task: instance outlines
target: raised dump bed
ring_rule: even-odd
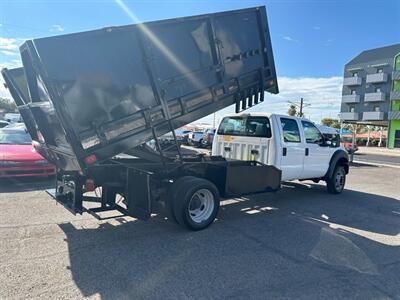
[[[25,42],[20,49],[29,89],[32,113],[38,122],[38,126],[49,147],[68,160],[75,155],[75,161],[60,166],[66,169],[78,169],[86,157],[94,155],[98,162],[139,145],[153,138],[153,134],[159,136],[235,103],[239,111],[263,101],[265,91],[277,93],[278,89],[265,7],[247,9],[109,28],[85,32],[31,40]],[[55,116],[48,117],[54,111]]]
[[[238,112],[264,101],[264,92],[279,93],[265,7],[246,9],[116,27],[26,41],[20,48],[23,68],[2,71],[3,76],[22,115],[37,148],[44,156],[58,167],[56,187],[52,193],[56,200],[75,213],[89,212],[95,214],[103,211],[116,209],[130,215],[145,219],[151,215],[154,200],[164,202],[176,221],[182,225],[196,230],[204,228],[214,220],[219,204],[219,196],[232,196],[278,189],[280,185],[280,170],[255,162],[230,162],[220,157],[196,157],[165,160],[163,154],[151,151],[143,144],[167,133],[228,106],[235,105]],[[195,210],[199,215],[206,216],[204,220],[194,218],[187,210],[194,196],[198,206]],[[102,197],[88,197],[83,194],[97,187],[102,187]],[[84,201],[98,202],[101,206],[97,208],[85,208]],[[123,207],[115,202],[116,193],[125,198]],[[136,158],[114,158],[121,153],[133,154]],[[247,172],[245,180],[241,180],[242,172]],[[192,193],[182,198],[181,194],[188,191]],[[203,212],[205,202],[210,206]]]

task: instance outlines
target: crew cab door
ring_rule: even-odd
[[[300,125],[295,118],[285,117],[279,117],[280,128],[281,134],[281,147],[280,163],[279,167],[282,171],[282,181],[298,179],[301,175],[303,170],[304,151],[304,144],[303,146],[300,130]]]
[[[304,164],[302,173],[300,179],[318,178],[324,176],[328,169],[331,156],[334,150],[326,145],[324,145],[324,140],[323,136],[316,126],[312,123],[308,121],[302,120],[301,122],[302,128],[302,132],[304,136],[305,145],[304,154]]]

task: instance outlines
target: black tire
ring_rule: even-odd
[[[179,225],[190,230],[196,231],[204,229],[210,225],[214,220],[218,212],[220,203],[220,199],[218,190],[213,183],[204,179],[191,176],[186,176],[179,179],[174,185],[171,194],[171,204],[174,217]]]
[[[171,221],[176,221],[174,222],[178,223],[173,208],[174,199],[178,198],[178,196],[180,192],[183,185],[190,184],[189,182],[197,178],[193,176],[185,176],[179,178],[174,182],[169,190],[168,195],[167,204],[166,204],[168,216]]]
[[[338,194],[342,192],[344,188],[346,180],[346,171],[344,166],[342,165],[336,165],[333,173],[331,177],[330,177],[326,180],[328,192],[332,194]]]

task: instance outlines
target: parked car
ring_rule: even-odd
[[[216,129],[207,129],[204,133],[201,143],[201,146],[205,148],[211,148],[212,146],[213,141]]]
[[[0,120],[0,128],[3,128],[9,125],[11,123],[9,122],[4,120]]]
[[[23,123],[23,121],[21,115],[18,113],[7,113],[4,115],[4,119],[10,123]]]
[[[181,139],[183,144],[187,145],[189,142],[189,134],[193,131],[189,130],[183,130],[179,132],[177,132],[178,137],[179,135]]]
[[[236,115],[228,115],[223,118],[219,126],[213,142],[212,155],[231,159],[257,161],[267,165],[274,166],[282,171],[282,181],[301,180],[311,180],[315,182],[322,180],[327,183],[328,192],[335,194],[341,193],[345,185],[346,175],[349,170],[348,153],[337,144],[328,143],[316,125],[307,119],[283,115],[260,113],[248,113]]]
[[[194,131],[188,134],[188,141],[189,145],[197,146],[201,146],[204,135],[204,132],[202,131]]]
[[[339,130],[335,128],[323,125],[316,125],[323,135],[326,141],[327,142],[331,143],[332,146],[337,147],[335,146],[340,146],[340,137]]]
[[[349,154],[354,153],[358,151],[358,147],[356,143],[354,143],[354,148],[353,145],[352,140],[352,136],[342,136],[341,139],[341,144],[342,146]]]
[[[35,150],[32,145],[32,141],[30,136],[25,129],[17,128],[2,128],[0,131],[0,178],[5,177],[45,176],[50,176],[55,174],[55,167],[52,165],[39,154]]]

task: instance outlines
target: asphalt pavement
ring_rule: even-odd
[[[52,182],[43,179],[34,190],[35,181],[1,181],[0,206],[0,299],[212,299],[400,299],[400,169],[356,164],[351,169],[345,191],[340,195],[331,195],[326,193],[324,184],[294,182],[285,184],[280,192],[226,200],[222,205],[216,222],[206,230],[195,232],[185,231],[159,214],[145,222],[125,217],[100,222],[88,215],[74,216],[61,206],[56,204],[42,189]]]

